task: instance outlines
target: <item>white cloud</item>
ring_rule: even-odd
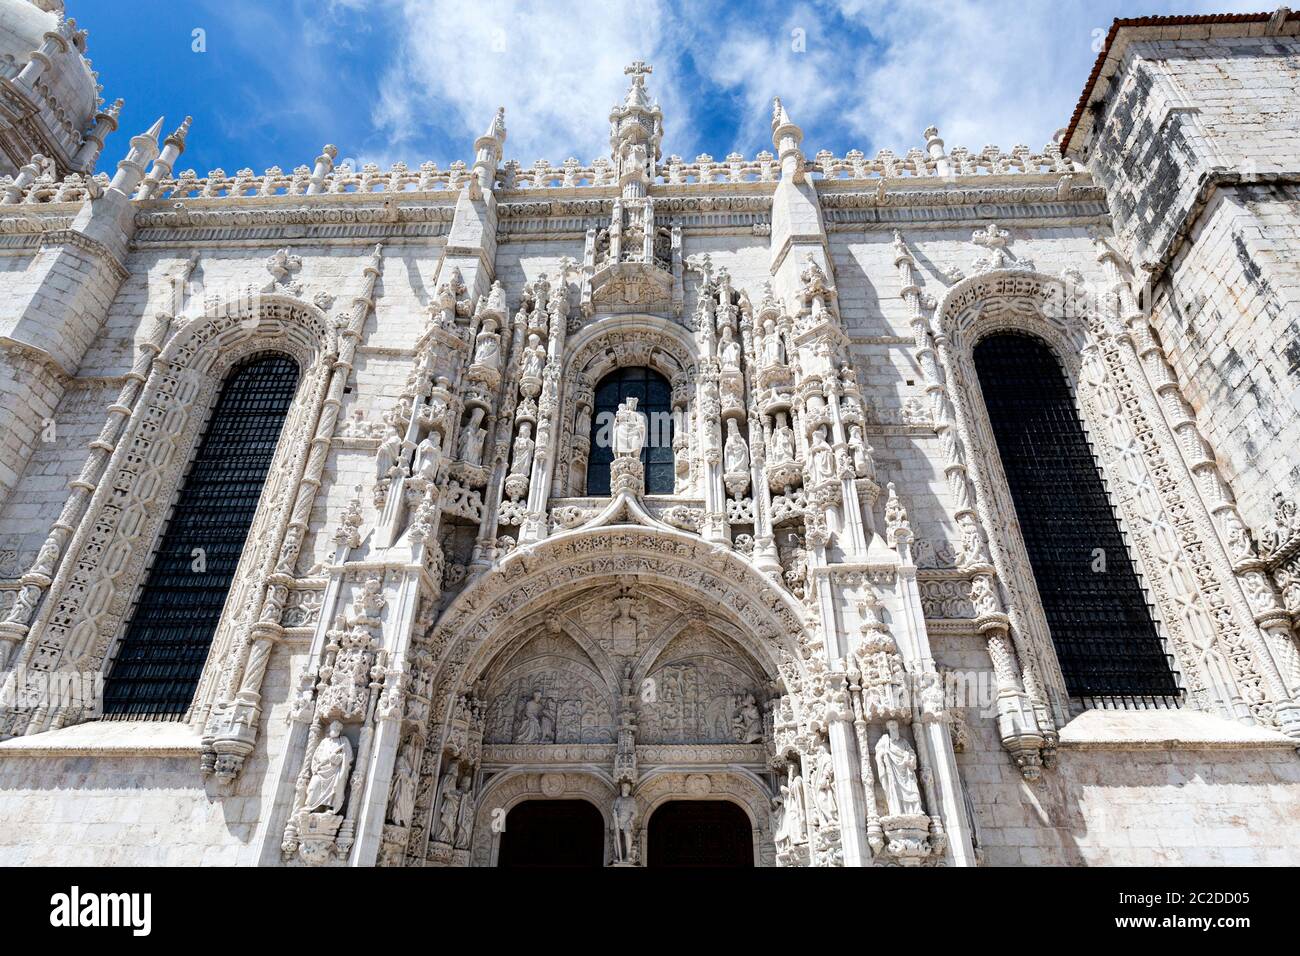
[[[608,152],[608,108],[621,98],[628,85],[622,68],[640,58],[655,65],[648,85],[674,124],[686,123],[689,103],[677,93],[668,47],[671,18],[660,2],[510,4],[504,0],[478,0],[470,4],[438,0],[407,0],[400,6],[404,35],[400,52],[384,79],[374,120],[396,147],[425,140],[433,130],[465,144],[459,152],[468,160],[473,139],[487,128],[498,106],[506,106],[507,154],[527,164],[540,157],[557,164],[572,155],[585,162]]]
[[[507,107],[507,156],[528,164],[540,157],[557,164],[572,155],[585,162],[607,153],[607,110],[627,89],[622,67],[638,58],[654,64],[648,87],[665,108],[665,152],[692,157],[709,141],[716,153],[719,130],[699,126],[724,113],[722,136],[734,135],[729,147],[749,157],[769,146],[771,99],[778,94],[806,133],[806,151],[889,148],[900,154],[923,143],[923,129],[936,124],[948,146],[1043,146],[1067,122],[1113,16],[1243,10],[1259,5],[1257,0],[1147,0],[1137,12],[1124,0],[1049,3],[1044,0],[851,0],[789,3],[772,0],[698,6],[667,0],[529,3],[483,0],[468,4],[439,0],[382,0],[381,6],[402,33],[375,100],[373,153],[387,157],[414,153],[469,158],[472,140],[485,129],[498,106]],[[353,8],[363,0],[331,0],[336,7]]]

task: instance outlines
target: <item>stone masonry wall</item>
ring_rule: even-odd
[[[1300,462],[1293,453],[1300,439],[1300,333],[1296,315],[1300,278],[1295,251],[1300,235],[1300,207],[1295,184],[1300,175],[1300,125],[1296,105],[1300,100],[1300,40],[1292,20],[1280,36],[1215,37],[1142,39],[1130,43],[1087,147],[1092,174],[1106,187],[1120,245],[1139,268],[1153,270],[1158,280],[1149,299],[1177,376],[1198,415],[1198,424],[1215,449],[1250,525],[1264,525],[1274,491],[1300,487]]]

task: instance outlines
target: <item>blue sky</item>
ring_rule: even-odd
[[[1041,146],[1066,123],[1112,17],[1148,14],[1243,11],[1270,6],[1260,0],[1051,2],[1047,0],[854,0],[731,4],[666,0],[510,3],[503,0],[67,0],[68,14],[89,31],[88,49],[109,100],[123,96],[122,131],[110,139],[100,169],[111,168],[127,147],[127,139],[164,113],[170,130],[188,113],[195,121],[180,168],[239,170],[310,164],[326,142],[355,164],[471,160],[473,139],[486,128],[497,105],[507,107],[507,156],[528,165],[540,157],[557,164],[572,155],[585,162],[607,153],[607,112],[626,87],[622,66],[637,58],[654,64],[648,87],[665,108],[665,155],[752,155],[770,146],[770,98],[779,94],[804,131],[806,151],[892,148],[897,154],[922,144],[922,130],[935,123],[948,146]],[[194,30],[202,30],[205,52],[194,52]]]

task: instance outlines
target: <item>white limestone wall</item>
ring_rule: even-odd
[[[256,862],[257,828],[270,818],[274,786],[267,773],[277,765],[287,733],[286,711],[293,681],[302,664],[308,638],[298,636],[274,649],[264,688],[264,724],[256,746],[230,792],[221,792],[199,774],[198,731],[176,722],[96,722],[0,743],[0,866],[63,865],[250,865]]]
[[[902,281],[895,266],[892,229],[867,231],[838,231],[830,236],[842,317],[851,341],[851,349],[858,380],[876,421],[866,428],[881,483],[894,481],[917,538],[937,545],[953,536],[952,502],[943,469],[942,450],[928,421],[929,409],[906,304],[900,295]],[[1100,280],[1095,251],[1085,225],[1075,222],[1024,227],[1011,220],[997,220],[1011,235],[1007,250],[1048,276],[1058,276],[1066,268],[1079,269],[1087,283]],[[985,221],[900,229],[915,259],[923,293],[939,299],[953,281],[944,274],[954,268],[967,272],[985,250],[971,242],[972,234]],[[924,414],[918,419],[908,409],[908,405]]]
[[[1293,742],[1279,734],[1245,727],[1193,710],[1086,711],[1062,727],[1057,765],[1032,783],[1024,780],[1002,747],[989,712],[977,707],[964,709],[967,744],[956,756],[986,865],[1261,865],[1294,866],[1300,858],[1300,765]],[[978,635],[932,637],[939,666],[987,672],[992,668]]]
[[[1186,27],[1155,40],[1145,35],[1127,45],[1097,129],[1071,150],[1086,149],[1090,169],[1107,190],[1121,247],[1137,264],[1154,269],[1153,315],[1179,380],[1196,411],[1198,426],[1212,443],[1248,523],[1257,529],[1267,524],[1274,490],[1294,495],[1300,483],[1300,330],[1295,317],[1300,294],[1300,271],[1292,253],[1300,236],[1300,127],[1296,105],[1300,100],[1300,21],[1291,18],[1278,36],[1263,36],[1264,25]]]
[[[1242,185],[1216,191],[1158,287],[1151,317],[1197,417],[1198,428],[1215,449],[1218,463],[1236,493],[1246,522],[1257,529],[1268,524],[1274,492],[1294,493],[1300,486],[1300,345],[1300,264],[1294,252],[1300,245],[1300,187],[1293,185]]]

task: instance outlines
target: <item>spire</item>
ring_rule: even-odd
[[[494,187],[497,168],[500,163],[507,134],[504,118],[505,108],[499,106],[485,134],[475,141],[474,177],[480,190],[489,191]]]
[[[160,181],[171,176],[175,162],[184,151],[185,141],[193,118],[187,115],[178,129],[166,138],[161,152],[155,161],[137,195],[137,199],[147,199],[152,197]]]
[[[791,119],[779,97],[775,97],[773,103],[772,130],[772,145],[777,149],[783,177],[798,179],[801,174],[803,162],[803,155],[800,148],[803,136],[802,130]]]
[[[611,156],[626,193],[629,187],[636,191],[638,182],[643,187],[654,177],[656,165],[661,156],[660,146],[663,134],[663,122],[662,111],[657,103],[652,102],[645,85],[645,77],[653,72],[653,67],[638,59],[623,70],[632,79],[623,103],[613,107],[609,115]]]
[[[175,142],[183,152],[184,147],[187,136],[192,123],[192,116],[187,115],[181,124],[166,140],[168,144]]]
[[[163,127],[164,117],[160,116],[147,131],[132,138],[127,156],[119,162],[117,171],[109,187],[118,190],[128,196],[133,195],[144,176],[146,166],[159,155],[158,139]]]

